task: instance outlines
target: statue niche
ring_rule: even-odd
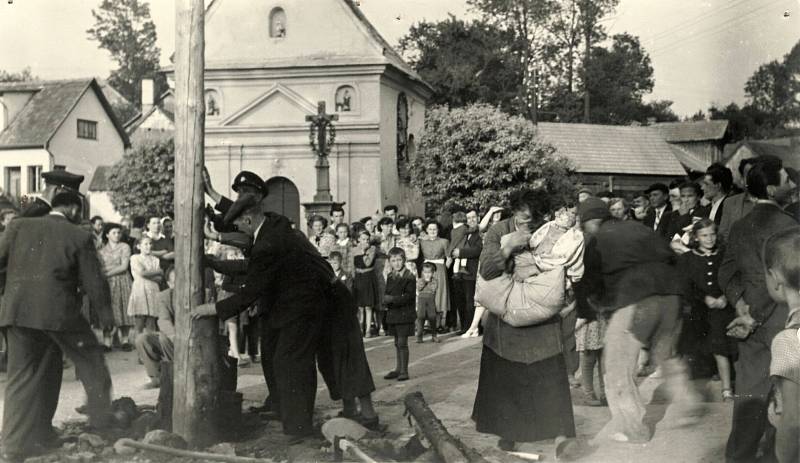
[[[219,95],[216,90],[206,90],[205,93],[206,117],[219,117],[221,113],[221,108]]]
[[[271,38],[282,38],[286,37],[287,30],[286,29],[286,13],[281,7],[277,7],[272,10],[270,14],[270,18],[269,33]]]
[[[352,86],[346,85],[348,86],[342,86],[337,89],[335,96],[335,112],[352,112],[356,106],[355,96],[356,94],[355,90]]]

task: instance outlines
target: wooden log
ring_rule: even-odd
[[[406,412],[412,416],[420,429],[442,460],[446,463],[488,463],[475,450],[468,447],[449,433],[444,425],[436,416],[427,404],[421,392],[415,392],[406,395],[404,401]]]
[[[202,208],[204,199],[202,173],[204,162],[204,0],[176,0],[175,89],[175,198],[174,202],[175,218],[176,283],[175,296],[176,321],[172,423],[174,432],[182,436],[191,446],[202,447],[214,442],[218,434],[217,424],[220,376],[216,317],[193,321],[191,315],[193,308],[202,303],[204,294],[202,257],[203,251],[203,219]]]

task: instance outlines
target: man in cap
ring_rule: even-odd
[[[12,221],[0,241],[0,279],[5,290],[0,307],[0,327],[5,328],[9,347],[8,374],[3,421],[3,450],[5,458],[15,461],[40,451],[52,444],[56,437],[51,422],[57,407],[62,377],[62,354],[76,364],[76,372],[86,391],[90,426],[101,428],[114,424],[110,400],[111,378],[103,356],[103,349],[81,312],[81,298],[78,294],[79,289],[86,294],[96,310],[101,327],[112,327],[114,322],[111,306],[110,291],[90,234],[76,225],[81,216],[82,198],[77,192],[67,191],[56,194],[48,205],[53,210],[43,217],[23,218]]]
[[[45,182],[45,188],[40,197],[35,198],[21,213],[21,217],[40,217],[48,214],[52,209],[51,203],[54,197],[59,193],[63,191],[69,191],[78,192],[80,185],[84,179],[84,176],[71,173],[65,170],[55,170],[42,173],[42,177]]]
[[[260,202],[267,194],[267,190],[265,182],[256,174],[250,171],[242,171],[237,174],[231,187],[233,191],[240,195],[247,193],[255,195]],[[215,209],[223,214],[226,214],[234,202],[216,191],[213,186],[207,169],[204,167],[203,172],[204,188],[206,193],[215,203]]]
[[[650,210],[644,219],[642,223],[656,232],[660,236],[668,241],[668,232],[670,227],[671,213],[670,215],[671,208],[668,201],[669,197],[669,190],[667,186],[662,183],[655,183],[648,188],[645,192],[650,200]]]
[[[327,333],[331,301],[342,295],[334,288],[337,281],[330,266],[299,231],[292,229],[288,219],[275,213],[263,212],[258,194],[244,193],[231,205],[226,216],[226,222],[232,221],[240,231],[254,238],[247,269],[247,275],[240,292],[216,303],[201,305],[195,311],[195,317],[216,315],[223,320],[229,319],[257,302],[263,307],[262,362],[270,394],[282,420],[284,433],[300,437],[309,435],[312,431],[312,420],[316,391],[316,363],[320,348],[330,342],[333,350],[341,346]],[[341,373],[353,372],[336,359],[329,358],[320,364],[334,400],[348,393],[338,381],[346,376],[330,370],[339,367]],[[361,375],[370,375],[359,378],[355,398],[361,400],[362,414],[371,414],[370,419],[377,423],[369,395],[374,388],[364,355]],[[357,322],[353,321],[352,332],[357,331]],[[333,338],[345,338],[349,331]],[[349,354],[358,354],[357,349],[351,349]]]
[[[644,421],[645,407],[637,391],[635,379],[639,353],[643,347],[650,346],[655,362],[663,368],[667,387],[673,401],[678,400],[689,404],[684,413],[695,413],[699,397],[689,384],[685,365],[671,354],[679,329],[681,282],[671,262],[673,254],[668,245],[652,229],[634,221],[611,220],[607,206],[600,200],[591,198],[578,205],[578,213],[584,233],[590,237],[586,256],[591,269],[590,280],[599,270],[601,283],[577,285],[576,294],[579,301],[588,302],[599,311],[606,312],[610,317],[606,334],[603,358],[605,372],[607,397],[615,432],[611,437],[618,441],[636,443],[647,442],[651,437],[651,431]]]

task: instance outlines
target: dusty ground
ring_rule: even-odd
[[[491,459],[497,460],[497,437],[476,432],[470,417],[476,389],[481,347],[480,339],[447,338],[440,344],[411,344],[410,380],[403,383],[381,379],[394,365],[394,349],[390,337],[376,337],[364,341],[378,389],[374,397],[382,422],[387,425],[387,437],[395,441],[408,439],[414,432],[404,415],[403,397],[410,392],[421,391],[437,415],[454,435]],[[722,462],[724,445],[730,427],[731,405],[719,402],[719,382],[695,381],[697,386],[706,392],[707,412],[700,423],[690,427],[678,427],[674,407],[667,406],[659,397],[660,381],[646,379],[639,388],[648,404],[648,419],[655,423],[656,432],[652,441],[644,445],[617,444],[609,440],[605,427],[610,415],[606,407],[585,407],[583,394],[577,390],[572,391],[578,437],[586,444],[587,452],[577,461],[594,462]],[[241,442],[236,443],[237,454],[300,461],[330,461],[331,455],[323,450],[325,443],[321,438],[287,448],[276,422],[262,422],[250,415],[246,420],[252,427],[242,430]],[[159,391],[142,389],[146,379],[143,368],[137,361],[134,353],[114,352],[107,357],[114,381],[114,397],[130,396],[139,404],[155,404]],[[68,369],[65,373],[60,402],[56,417],[56,425],[83,418],[73,410],[85,400],[81,385],[74,380],[74,370]],[[266,394],[259,365],[240,369],[239,389],[245,396],[244,408],[260,403]],[[318,390],[317,417],[320,422],[335,415],[339,408],[329,398],[321,380]],[[545,460],[555,461],[553,442],[521,444],[519,451],[541,454]],[[137,461],[176,461],[143,454],[135,457]],[[133,457],[117,458],[97,456],[98,460],[133,461]],[[4,383],[0,382],[0,392],[4,392]]]

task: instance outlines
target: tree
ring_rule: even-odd
[[[521,116],[510,116],[497,108],[486,104],[476,104],[460,108],[450,109],[443,106],[432,107],[427,112],[424,132],[420,139],[416,156],[412,161],[412,184],[422,192],[428,210],[448,210],[458,207],[486,207],[492,205],[507,205],[510,194],[525,187],[540,185],[555,195],[572,195],[574,188],[573,170],[568,160],[556,155],[554,148],[537,140],[536,126]]]
[[[537,72],[542,55],[542,51],[547,40],[547,31],[546,26],[554,10],[553,0],[468,0],[469,4],[481,13],[486,23],[511,34],[510,51],[514,57],[520,70],[519,83],[517,87],[517,112],[532,117],[535,101],[535,85],[534,72]]]
[[[519,81],[519,71],[517,64],[507,50],[508,34],[479,21],[466,22],[451,15],[448,19],[437,23],[423,22],[413,25],[407,35],[401,38],[399,48],[409,62],[426,81],[434,87],[435,92],[429,104],[446,104],[457,107],[477,102],[496,104],[511,112]]]
[[[30,68],[26,67],[21,71],[16,73],[0,70],[0,82],[13,82],[34,81],[39,78],[33,75]]]
[[[100,47],[107,50],[119,67],[110,74],[108,82],[137,107],[141,107],[140,82],[143,78],[153,78],[157,95],[166,88],[166,79],[159,71],[160,48],[155,44],[157,36],[154,24],[150,17],[149,5],[138,0],[103,0],[98,9],[91,12],[95,20],[95,26],[87,31],[90,39],[98,42]]]
[[[139,215],[155,215],[162,216],[173,213],[174,183],[174,144],[172,138],[163,140],[147,140],[134,149],[126,153],[121,161],[114,165],[109,176],[109,181],[112,205],[122,214]]]
[[[606,124],[626,124],[640,119],[643,111],[642,97],[647,93],[651,92],[654,85],[653,72],[649,56],[641,46],[638,38],[625,33],[613,35],[611,49],[595,47],[587,67],[581,72],[592,102],[590,118],[592,122]]]

